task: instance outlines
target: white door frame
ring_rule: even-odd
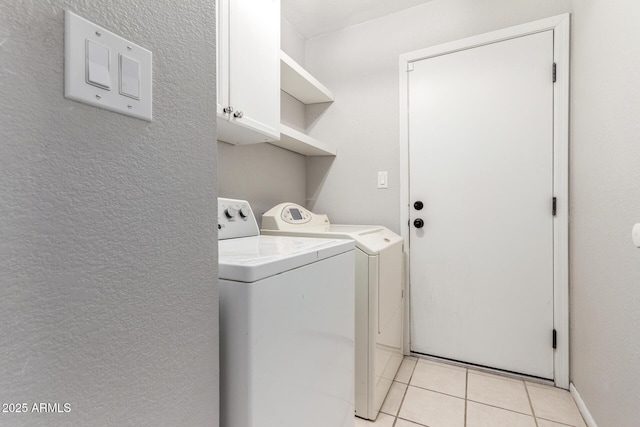
[[[407,71],[413,62],[527,35],[550,30],[554,30],[554,61],[556,65],[556,82],[554,88],[554,113],[553,187],[554,195],[557,199],[557,211],[553,220],[554,236],[554,328],[557,332],[557,347],[554,353],[554,376],[555,386],[569,389],[569,297],[568,264],[568,225],[569,109],[569,64],[570,14],[556,16],[415,51],[400,55],[399,67],[400,111],[400,230],[405,242],[409,242],[410,231],[409,222],[409,160],[408,83]],[[410,353],[409,302],[405,297],[404,344],[405,355]],[[410,295],[409,270],[409,244],[405,244],[405,261],[406,268],[405,295]]]

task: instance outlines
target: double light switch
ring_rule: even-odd
[[[150,51],[128,41],[117,35],[82,18],[69,11],[65,11],[65,97],[109,110],[151,121],[152,115],[152,55]]]
[[[110,69],[111,63],[110,59],[111,55],[110,49],[95,42],[87,39],[86,42],[86,82],[103,89],[110,90],[111,86]],[[118,54],[118,70],[119,94],[135,99],[140,99],[140,63],[134,59],[126,56],[122,54]]]

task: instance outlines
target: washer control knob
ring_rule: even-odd
[[[225,213],[228,218],[234,218],[237,214],[237,209],[236,209],[232,207],[228,207],[225,209]]]
[[[248,207],[246,206],[242,206],[239,211],[240,215],[242,218],[246,218],[250,215],[250,211]]]

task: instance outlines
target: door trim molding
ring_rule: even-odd
[[[554,382],[557,387],[569,389],[569,267],[568,262],[569,174],[569,66],[570,14],[563,14],[536,21],[402,54],[399,60],[400,177],[400,230],[405,242],[409,242],[410,228],[408,223],[410,206],[409,193],[408,87],[407,69],[413,62],[549,30],[554,30],[554,61],[557,65],[557,80],[554,86],[554,134],[553,195],[558,199],[556,215],[553,219],[554,231],[554,325],[558,335],[557,347],[554,353]],[[409,299],[405,297],[404,342],[404,353],[410,354],[410,312]],[[410,295],[409,290],[409,244],[405,244],[405,295]],[[548,344],[551,346],[551,330]]]

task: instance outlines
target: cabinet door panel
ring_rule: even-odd
[[[246,129],[238,133],[243,135],[242,140],[229,141],[235,143],[247,143],[271,141],[279,138],[280,106],[280,74],[279,60],[280,24],[280,0],[227,1],[220,1],[229,5],[228,50],[229,75],[228,80],[229,105],[234,108],[234,113],[242,113],[242,117],[229,117],[230,123]],[[252,132],[247,132],[247,128],[258,132],[257,138],[247,137]]]
[[[217,56],[216,65],[217,110],[217,115],[222,119],[227,119],[222,110],[229,105],[229,0],[216,0],[216,14],[217,18],[216,33],[216,52]]]

